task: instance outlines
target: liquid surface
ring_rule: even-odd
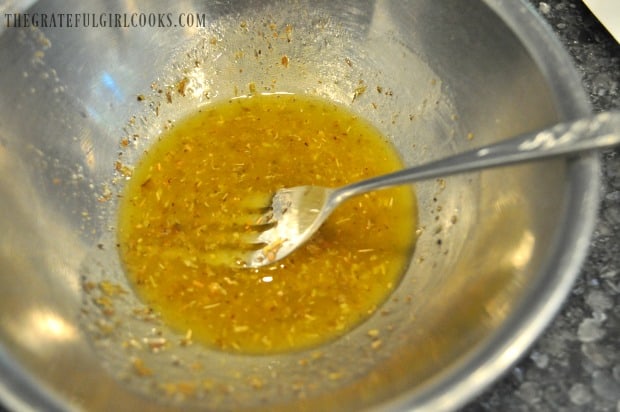
[[[259,269],[236,268],[233,259],[247,236],[253,208],[268,204],[270,194],[279,188],[303,185],[339,186],[402,168],[400,160],[394,150],[374,128],[339,105],[309,97],[279,94],[240,98],[204,107],[199,112],[178,123],[155,143],[137,166],[128,182],[120,205],[118,234],[120,254],[130,280],[139,296],[172,327],[211,347],[237,352],[263,354],[308,348],[338,337],[371,315],[395,287],[408,263],[414,242],[416,207],[414,195],[409,186],[375,192],[352,199],[337,209],[312,239],[289,257]]]

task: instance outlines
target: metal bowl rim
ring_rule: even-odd
[[[563,238],[545,273],[546,284],[554,287],[538,289],[524,300],[524,304],[514,313],[506,324],[491,338],[480,352],[456,368],[452,373],[439,383],[423,390],[413,389],[382,405],[380,409],[399,410],[447,410],[456,409],[475,397],[510,368],[527,350],[542,333],[556,315],[569,293],[578,275],[582,263],[586,256],[596,219],[599,199],[600,175],[600,161],[597,153],[589,153],[575,159],[567,160],[568,183],[571,187],[567,214],[573,223],[567,227]],[[547,24],[526,1],[508,2],[497,0],[483,0],[496,13],[521,41],[537,64],[550,87],[555,99],[559,120],[565,120],[589,114],[591,109],[572,61],[556,36]],[[22,369],[9,355],[8,351],[0,344],[0,396],[5,406],[13,410],[60,410],[74,409]]]
[[[485,342],[483,346],[447,374],[438,382],[434,381],[422,389],[412,389],[383,405],[380,409],[393,410],[429,410],[436,411],[453,410],[463,406],[482,392],[518,361],[542,334],[556,316],[570,292],[580,272],[581,266],[587,255],[598,212],[600,193],[600,159],[598,153],[585,153],[579,157],[566,160],[568,193],[565,218],[570,224],[564,225],[553,253],[543,269],[543,275],[539,287],[533,289],[497,332]],[[486,4],[497,14],[519,39],[536,63],[552,92],[559,121],[590,115],[592,110],[573,62],[555,34],[549,26],[527,1],[507,2],[496,0],[485,0]]]

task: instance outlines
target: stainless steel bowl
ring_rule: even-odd
[[[0,394],[5,405],[12,409],[157,410],[218,410],[417,409],[440,410],[456,408],[481,391],[519,358],[553,317],[571,287],[587,248],[597,204],[598,161],[595,155],[507,168],[427,182],[416,186],[420,204],[420,236],[410,267],[392,297],[366,322],[337,341],[309,351],[274,356],[241,356],[209,350],[168,329],[131,293],[116,253],[114,233],[116,200],[125,180],[124,166],[131,166],[162,130],[195,107],[251,91],[311,93],[344,103],[384,131],[410,165],[587,113],[589,109],[574,70],[558,42],[525,2],[483,1],[244,1],[231,2],[97,1],[38,1],[27,10],[31,18],[71,11],[102,22],[116,19],[106,13],[162,14],[174,24],[186,13],[197,13],[205,27],[96,27],[81,28],[5,27],[0,34]]]

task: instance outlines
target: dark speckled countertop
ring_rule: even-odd
[[[570,296],[561,311],[529,353],[499,381],[464,408],[462,412],[495,411],[565,411],[620,412],[620,148],[602,152],[602,182],[599,215],[588,256]],[[620,46],[580,0],[529,1],[550,25],[572,57],[582,79],[582,83],[596,112],[620,108]]]

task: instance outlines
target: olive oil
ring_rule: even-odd
[[[374,192],[350,200],[337,210],[310,241],[289,257],[259,269],[246,269],[235,264],[236,259],[253,235],[251,227],[259,208],[268,204],[270,194],[279,188],[301,185],[339,186],[399,169],[403,166],[396,152],[374,127],[338,104],[302,95],[276,94],[244,97],[205,106],[164,133],[139,162],[125,188],[119,209],[118,228],[119,251],[128,276],[138,295],[171,326],[183,334],[191,333],[193,341],[224,350],[245,353],[264,354],[309,348],[339,337],[371,315],[396,286],[408,263],[415,239],[416,204],[412,187],[401,187]]]

